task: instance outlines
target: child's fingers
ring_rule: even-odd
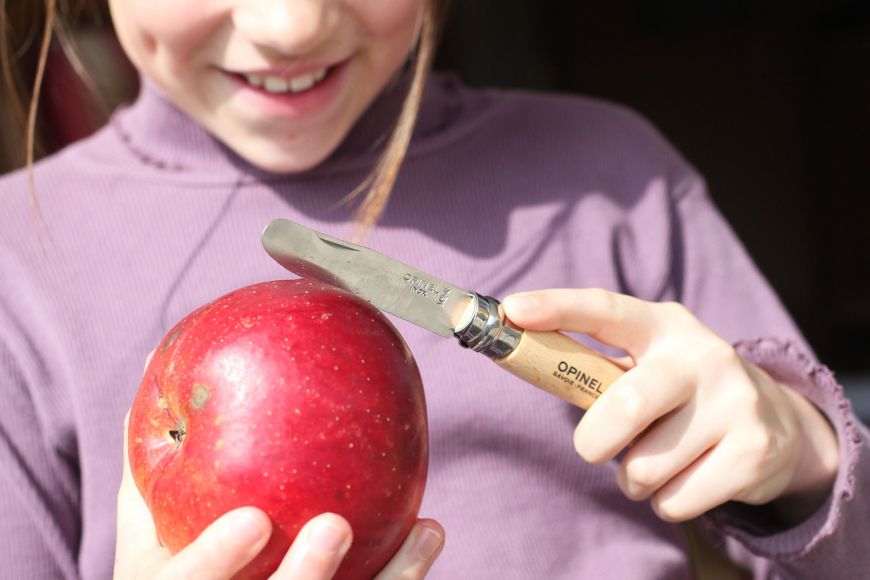
[[[532,330],[560,330],[585,333],[606,344],[620,348],[634,355],[642,354],[660,329],[666,317],[662,316],[663,305],[643,301],[629,296],[601,289],[550,289],[509,295],[503,299],[504,315],[518,326]]]
[[[694,395],[689,377],[683,377],[679,368],[673,368],[673,364],[666,359],[647,359],[644,363],[629,370],[612,384],[587,411],[575,430],[574,443],[576,451],[587,461],[594,463],[602,463],[612,459],[655,421],[688,401]]]
[[[418,521],[397,553],[390,562],[376,578],[376,580],[412,580],[424,578],[443,548],[445,534],[441,525],[433,520],[427,519]]]
[[[143,369],[143,374],[147,369],[147,368],[155,353],[156,349],[152,350],[147,354],[145,363]]]
[[[265,545],[271,533],[271,522],[263,512],[254,508],[243,508],[224,515],[211,525],[192,543],[174,556],[160,544],[151,514],[133,479],[128,460],[127,445],[128,411],[124,429],[124,471],[118,497],[117,536],[114,578],[187,578],[201,580],[221,580],[229,578],[254,558]]]
[[[654,425],[637,440],[633,443],[620,464],[617,476],[618,484],[628,498],[642,500],[649,497],[721,440],[726,430],[725,424],[707,410],[698,408],[696,401],[692,401],[673,413],[665,420]]]
[[[129,465],[128,456],[127,433],[129,418],[129,411],[124,421],[123,474],[117,500],[117,531],[115,569],[115,578],[134,577],[134,571],[143,554],[150,553],[160,548],[152,518],[149,511],[134,482]]]
[[[763,453],[756,454],[750,450],[755,444],[747,445],[745,439],[731,436],[724,439],[672,479],[652,497],[651,506],[662,519],[674,522],[685,521],[696,517],[728,501],[736,499],[745,500],[741,497],[745,490],[752,489],[757,483],[758,474],[763,462]],[[759,448],[766,438],[759,432]]]
[[[203,531],[197,539],[169,559],[152,566],[144,565],[147,569],[139,568],[140,577],[167,579],[184,578],[192,580],[226,580],[230,578],[253,559],[265,546],[271,534],[271,522],[266,514],[257,508],[243,507],[224,514]]]
[[[282,579],[287,580],[302,578],[309,580],[328,580],[334,575],[351,545],[352,533],[349,523],[343,518],[333,513],[324,513],[307,522],[300,531],[277,571],[271,578],[277,580]]]

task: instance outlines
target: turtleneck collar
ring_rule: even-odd
[[[186,173],[206,172],[216,178],[220,175],[237,176],[247,174],[256,179],[272,179],[279,175],[261,170],[248,163],[172,103],[155,84],[142,76],[139,95],[132,105],[120,111],[113,117],[112,124],[129,151],[143,163],[158,170]],[[409,74],[402,74],[390,83],[368,108],[333,154],[317,167],[294,175],[305,176],[373,166],[397,119],[407,90]],[[418,140],[437,132],[446,126],[456,111],[456,80],[449,76],[432,74],[428,80],[415,128],[414,139]]]

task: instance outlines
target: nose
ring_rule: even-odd
[[[334,0],[250,0],[239,3],[232,16],[235,28],[249,40],[255,44],[268,48],[287,56],[303,55],[330,38],[339,21],[339,15]]]

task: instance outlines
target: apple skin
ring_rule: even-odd
[[[267,578],[277,567],[302,525],[317,514],[329,511],[345,516],[354,531],[353,543],[335,578],[360,579],[374,577],[395,553],[417,519],[426,480],[428,460],[427,418],[422,382],[417,366],[399,332],[378,310],[348,292],[310,280],[283,280],[252,285],[224,295],[183,318],[158,345],[146,370],[130,413],[128,451],[132,475],[152,514],[160,541],[174,554],[195,539],[215,518],[239,506],[257,506],[273,519],[273,536],[258,557],[241,571],[236,578]]]

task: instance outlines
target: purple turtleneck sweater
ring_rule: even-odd
[[[289,276],[261,250],[259,235],[267,221],[281,216],[340,237],[348,235],[352,208],[339,202],[367,176],[396,113],[401,91],[389,89],[368,111],[338,150],[316,169],[293,175],[265,174],[242,161],[145,83],[140,99],[97,134],[38,164],[35,176],[44,229],[30,204],[26,176],[19,172],[0,178],[0,532],[0,576],[11,578],[108,578],[112,574],[117,491],[122,473],[122,420],[138,386],[145,356],[175,322],[199,305],[249,283]],[[804,394],[828,416],[838,435],[842,463],[830,498],[812,517],[787,530],[765,519],[763,510],[728,504],[701,518],[697,527],[759,578],[867,578],[870,556],[866,543],[870,473],[867,430],[858,422],[830,372],[818,364],[781,305],[709,199],[703,181],[651,126],[625,108],[584,98],[466,89],[449,77],[435,76],[429,85],[416,134],[387,209],[367,245],[490,296],[549,287],[605,287],[651,300],[678,300],[778,380]],[[429,577],[451,579],[688,578],[693,572],[683,528],[658,520],[647,504],[628,501],[616,486],[614,465],[588,465],[573,452],[572,433],[581,412],[507,374],[482,356],[401,321],[395,321],[417,359],[425,383],[430,424],[431,464],[422,513],[445,524],[448,543]]]

